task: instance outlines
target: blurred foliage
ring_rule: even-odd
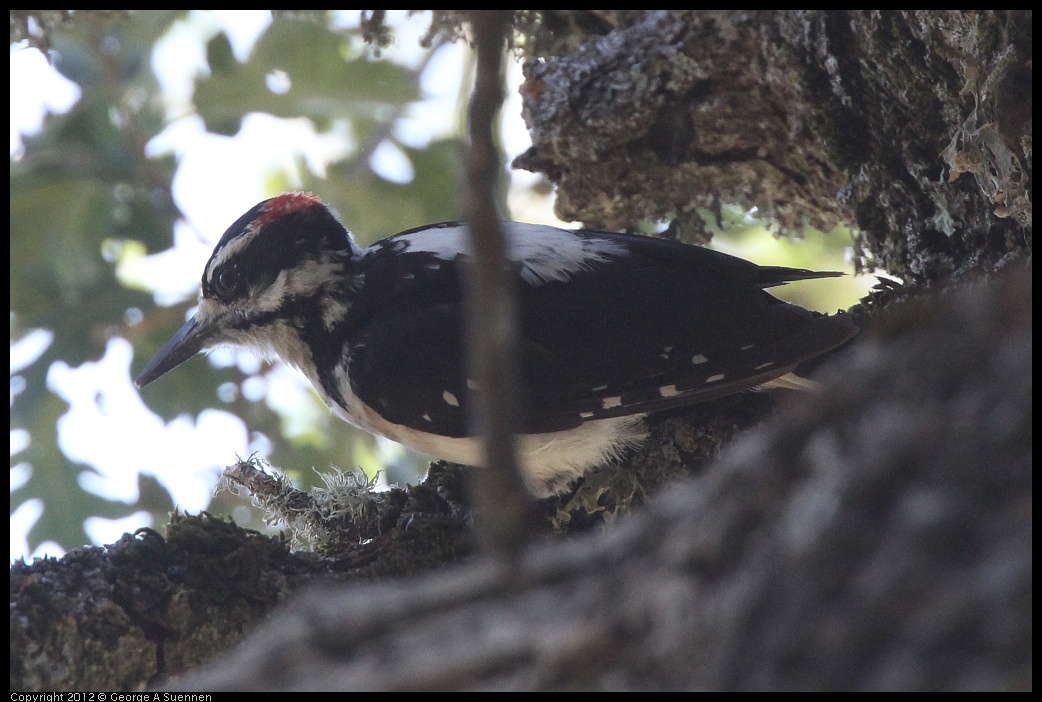
[[[45,510],[29,535],[31,549],[50,539],[68,549],[89,541],[82,525],[88,516],[122,518],[144,508],[162,525],[173,506],[169,495],[152,476],[139,478],[141,499],[134,505],[111,501],[83,489],[80,479],[95,468],[71,460],[59,449],[56,425],[69,406],[46,387],[47,369],[57,361],[76,366],[102,357],[108,339],[125,337],[135,348],[134,371],[139,369],[180,326],[193,300],[168,308],[155,306],[150,294],[118,283],[115,271],[121,248],[159,252],[171,247],[173,226],[181,215],[169,194],[177,165],[174,157],[145,157],[147,143],[169,125],[161,89],[150,67],[153,47],[186,14],[174,11],[45,11],[36,17],[12,10],[12,39],[28,37],[28,44],[48,50],[55,67],[82,89],[82,97],[67,114],[49,116],[40,135],[25,139],[24,150],[11,160],[11,343],[40,328],[53,333],[53,341],[42,355],[12,378],[11,429],[25,429],[31,437],[28,448],[12,456],[12,463],[32,466],[29,480],[11,492],[11,511],[33,497],[42,500]],[[245,61],[236,60],[227,36],[217,33],[206,45],[209,73],[196,77],[192,108],[213,134],[235,135],[248,112],[310,120],[321,133],[346,126],[355,149],[318,179],[302,166],[303,186],[331,204],[364,244],[421,223],[459,219],[460,143],[455,139],[436,139],[422,149],[398,142],[393,126],[420,97],[420,71],[379,59],[358,40],[364,29],[332,28],[321,11],[278,12]],[[217,406],[242,417],[252,436],[261,435],[271,443],[270,463],[284,468],[300,487],[320,483],[312,468],[378,466],[373,438],[349,427],[325,410],[299,413],[314,420],[287,440],[288,419],[237,391],[217,396],[218,388],[238,387],[247,378],[236,368],[218,368],[196,359],[171,381],[144,394],[149,407],[166,421]],[[377,177],[368,163],[376,147],[388,140],[407,156],[416,176],[405,185]],[[809,248],[794,247],[801,255],[741,251],[761,263],[820,267],[806,258]],[[730,234],[760,226],[744,214],[725,209],[719,220]],[[210,508],[245,523],[244,514],[226,494]],[[833,258],[826,267],[841,266],[846,237],[829,238]],[[285,174],[270,174],[271,195],[292,188]],[[842,305],[801,301],[823,310]],[[218,456],[213,460],[234,463],[235,456]]]
[[[175,18],[173,14],[149,13],[136,22],[101,19],[65,22],[47,36],[59,71],[82,87],[82,97],[69,113],[50,117],[43,132],[26,142],[23,155],[11,162],[10,208],[11,265],[11,341],[16,341],[33,328],[52,331],[53,341],[41,357],[20,372],[22,392],[12,399],[11,427],[26,429],[32,438],[27,449],[12,459],[32,465],[30,480],[11,494],[12,510],[30,496],[43,500],[45,512],[29,537],[33,546],[49,538],[68,548],[88,541],[82,529],[85,516],[123,517],[137,508],[107,501],[80,489],[77,475],[88,467],[71,463],[58,449],[56,423],[67,406],[46,388],[46,374],[51,363],[60,359],[74,366],[102,356],[107,339],[120,333],[128,309],[150,307],[150,295],[125,288],[116,281],[112,263],[103,259],[103,241],[136,239],[155,249],[169,245],[171,226],[177,213],[168,196],[175,165],[173,159],[145,159],[144,143],[163,127],[163,117],[154,107],[156,100],[139,100],[141,94],[155,94],[159,88],[148,67],[151,46]]]

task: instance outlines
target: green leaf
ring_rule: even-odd
[[[308,117],[322,130],[336,120],[369,118],[383,111],[394,111],[419,97],[415,74],[407,68],[387,61],[372,61],[362,56],[352,56],[348,36],[312,19],[290,18],[279,16],[258,41],[245,64],[231,59],[227,39],[221,34],[208,45],[211,75],[197,81],[194,101],[209,130],[223,134],[235,134],[245,113],[262,112],[285,118]],[[289,89],[278,94],[268,87],[268,79],[276,71],[289,82]]]

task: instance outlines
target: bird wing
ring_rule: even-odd
[[[578,265],[574,259],[566,275],[555,276],[544,260],[536,275],[526,275],[523,261],[515,261],[520,320],[519,356],[522,381],[522,432],[563,431],[590,420],[649,412],[716,398],[761,384],[787,373],[800,362],[838,345],[856,333],[847,317],[826,317],[780,301],[761,289],[799,279],[837,274],[761,266],[725,254],[646,237],[583,231],[568,235],[593,238],[592,251],[612,252]],[[462,289],[458,258],[393,247],[393,237],[382,244],[366,267],[367,280],[386,276],[395,280],[371,288],[392,293],[366,305],[379,309],[350,331],[348,373],[353,392],[388,421],[454,438],[469,435],[466,411],[475,382],[466,378]]]

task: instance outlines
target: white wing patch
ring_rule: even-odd
[[[508,241],[508,258],[521,265],[521,277],[527,282],[536,285],[552,281],[567,281],[572,274],[592,268],[595,264],[607,261],[611,258],[627,256],[628,251],[623,245],[608,238],[595,235],[581,236],[571,231],[550,226],[513,222],[501,222]],[[444,260],[451,260],[470,251],[470,243],[466,225],[460,224],[422,230],[394,237],[407,244],[407,251],[419,251],[431,253]]]

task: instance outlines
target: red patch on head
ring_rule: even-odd
[[[319,198],[312,193],[304,192],[294,192],[277,196],[266,201],[262,211],[254,220],[254,224],[258,226],[264,226],[286,215],[306,211],[321,204]]]

